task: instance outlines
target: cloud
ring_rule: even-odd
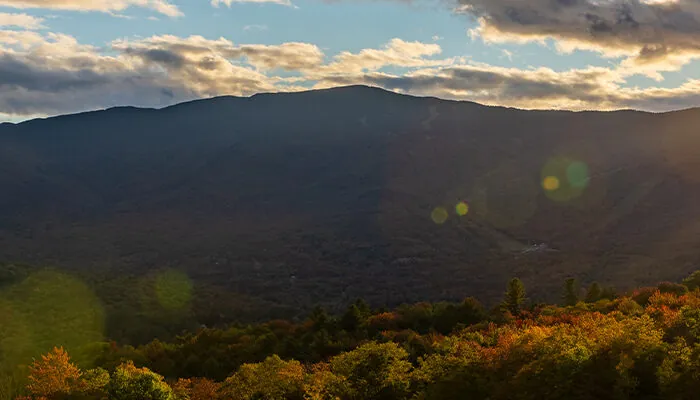
[[[548,39],[555,40],[558,49],[563,52],[578,50],[593,51],[610,58],[625,57],[628,68],[639,68],[642,74],[646,72],[676,70],[689,61],[700,56],[700,3],[696,0],[472,0],[455,0],[459,3],[458,12],[473,16],[479,25],[470,34],[489,42],[543,42]]]
[[[41,18],[34,17],[26,14],[20,14],[4,13],[0,12],[0,28],[5,27],[15,27],[27,29],[32,30],[41,29],[43,28],[42,24],[44,20]]]
[[[326,88],[340,85],[361,84],[376,86],[409,94],[435,96],[448,99],[473,101],[489,105],[507,106],[528,109],[603,110],[626,109],[630,108],[653,111],[667,111],[700,105],[700,80],[691,80],[679,87],[670,89],[653,87],[644,89],[624,87],[624,74],[611,69],[594,67],[557,72],[547,68],[529,69],[506,68],[474,63],[444,67],[420,69],[403,75],[375,72],[343,76],[328,76],[318,82],[315,88]]]
[[[217,7],[223,4],[229,7],[235,3],[255,3],[260,4],[267,3],[276,4],[293,7],[294,6],[291,1],[287,0],[212,0],[211,2],[212,6]]]
[[[318,67],[323,61],[323,53],[314,45],[303,43],[285,43],[278,45],[236,45],[225,39],[209,40],[199,36],[184,38],[172,36],[158,36],[136,41],[118,40],[110,44],[106,52],[92,46],[82,45],[70,36],[51,33],[42,34],[30,31],[0,31],[0,109],[3,113],[20,115],[53,114],[82,111],[89,105],[89,110],[119,105],[161,106],[192,99],[228,94],[233,95],[249,95],[260,92],[279,91],[282,84],[284,90],[300,90],[293,80],[265,73],[276,69],[301,71]]]
[[[523,69],[499,67],[454,58],[440,59],[441,49],[439,45],[394,39],[381,48],[341,53],[327,60],[322,51],[313,44],[295,42],[272,45],[249,44],[237,45],[223,38],[209,39],[200,36],[180,37],[165,35],[136,40],[117,40],[103,48],[82,44],[71,36],[33,31],[0,30],[0,110],[5,115],[52,115],[122,105],[157,107],[193,99],[221,95],[250,95],[261,92],[290,91],[355,84],[366,84],[406,93],[532,109],[609,109],[632,108],[661,111],[700,105],[700,80],[690,80],[676,88],[632,88],[625,86],[629,73],[624,67],[612,68],[593,67],[560,71],[544,68]]]
[[[332,63],[322,66],[315,72],[322,75],[335,74],[351,74],[366,71],[375,71],[387,66],[410,68],[445,65],[457,62],[459,59],[455,58],[436,60],[427,58],[441,53],[441,47],[436,43],[408,42],[395,38],[381,49],[364,49],[356,53],[342,52],[335,56]]]
[[[317,67],[323,63],[324,53],[316,46],[308,43],[290,42],[277,45],[261,45],[257,44],[237,45],[223,38],[216,40],[208,40],[201,36],[192,36],[184,39],[174,36],[165,35],[132,42],[126,41],[117,41],[112,44],[113,48],[147,63],[154,63],[166,68],[179,68],[192,65],[204,70],[215,69],[219,66],[228,64],[229,60],[245,58],[247,64],[261,70],[283,69],[288,70],[303,70]]]
[[[0,0],[0,6],[21,9],[41,8],[46,9],[84,11],[95,11],[111,13],[122,11],[130,7],[138,7],[147,8],[170,17],[178,17],[183,15],[179,8],[165,0]]]

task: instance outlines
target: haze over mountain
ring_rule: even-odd
[[[194,282],[205,282],[248,298],[307,310],[313,304],[340,305],[361,296],[378,304],[461,298],[470,294],[489,300],[500,296],[506,279],[517,274],[531,287],[534,296],[550,296],[567,275],[589,282],[596,280],[624,288],[683,277],[698,267],[700,238],[700,135],[700,109],[654,114],[633,111],[601,112],[527,111],[408,96],[362,86],[308,92],[213,98],[157,110],[126,107],[0,126],[0,260],[55,266],[69,270],[107,270],[121,274],[140,274],[163,268],[183,269]]]

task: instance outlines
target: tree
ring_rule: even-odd
[[[519,278],[514,278],[509,281],[503,302],[502,301],[501,307],[505,310],[516,316],[520,314],[526,301],[526,293],[524,285]]]
[[[153,372],[146,368],[138,368],[134,366],[133,362],[130,361],[117,367],[108,386],[108,392],[110,400],[173,400],[173,390],[164,382],[163,377]]]
[[[362,313],[356,304],[352,304],[345,313],[342,317],[340,322],[341,328],[349,332],[353,332],[360,328],[364,322],[364,319]]]
[[[590,303],[594,303],[601,299],[602,295],[602,289],[600,285],[596,282],[593,282],[586,293],[585,302]]]
[[[285,361],[274,355],[269,357],[262,363],[242,365],[238,371],[224,382],[221,391],[224,399],[249,400],[261,399],[272,400],[303,399],[304,370],[302,365],[297,361]]]
[[[604,299],[613,300],[617,298],[617,292],[615,288],[611,286],[607,286],[602,289],[601,295],[601,299]]]
[[[564,293],[563,298],[565,306],[574,306],[578,303],[579,299],[578,293],[578,286],[575,278],[568,278],[565,282]]]
[[[80,369],[71,362],[68,353],[62,348],[54,348],[50,353],[41,356],[41,359],[35,360],[29,368],[29,373],[27,389],[34,397],[46,397],[46,398],[69,395],[77,389],[81,373]]]
[[[312,322],[315,330],[327,329],[331,321],[331,318],[326,311],[326,310],[319,306],[316,306],[313,310],[309,318]]]
[[[687,286],[690,291],[694,291],[696,288],[700,287],[700,270],[697,270],[690,275],[685,279],[684,279],[682,283],[686,286]]]
[[[204,378],[193,378],[189,379],[179,379],[173,388],[175,396],[177,400],[209,400],[217,398],[217,394],[220,387],[220,384],[214,381]]]
[[[408,352],[394,343],[388,343],[380,344],[371,342],[349,352],[344,353],[331,359],[330,366],[333,375],[339,378],[333,381],[343,383],[337,386],[332,394],[331,398],[339,398],[351,400],[371,399],[384,400],[390,400],[408,398],[410,382],[411,363],[407,360]]]
[[[110,376],[109,372],[102,368],[96,368],[85,371],[81,376],[79,386],[81,392],[85,397],[92,398],[103,398],[107,387],[110,381]]]

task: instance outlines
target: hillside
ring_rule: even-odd
[[[699,109],[660,114],[625,111],[607,113],[522,111],[428,98],[416,98],[362,86],[301,93],[257,95],[249,98],[224,97],[187,103],[159,110],[122,108],[0,126],[0,260],[54,266],[72,272],[97,271],[113,276],[135,276],[166,268],[181,270],[195,283],[238,295],[247,302],[292,318],[319,303],[335,310],[361,296],[374,305],[393,305],[421,300],[461,299],[467,292],[487,302],[500,297],[504,279],[519,275],[536,296],[547,298],[567,275],[588,283],[595,280],[623,289],[664,280],[679,280],[700,263],[700,160]],[[455,207],[465,201],[469,213],[458,216]],[[240,313],[228,310],[225,319]]]

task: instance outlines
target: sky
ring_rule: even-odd
[[[359,84],[375,86],[402,93],[530,109],[610,110],[631,108],[652,111],[666,111],[700,106],[700,0],[0,0],[0,122],[18,122],[26,119],[121,106],[162,107],[194,99],[226,95],[247,96],[262,92],[296,91]]]

